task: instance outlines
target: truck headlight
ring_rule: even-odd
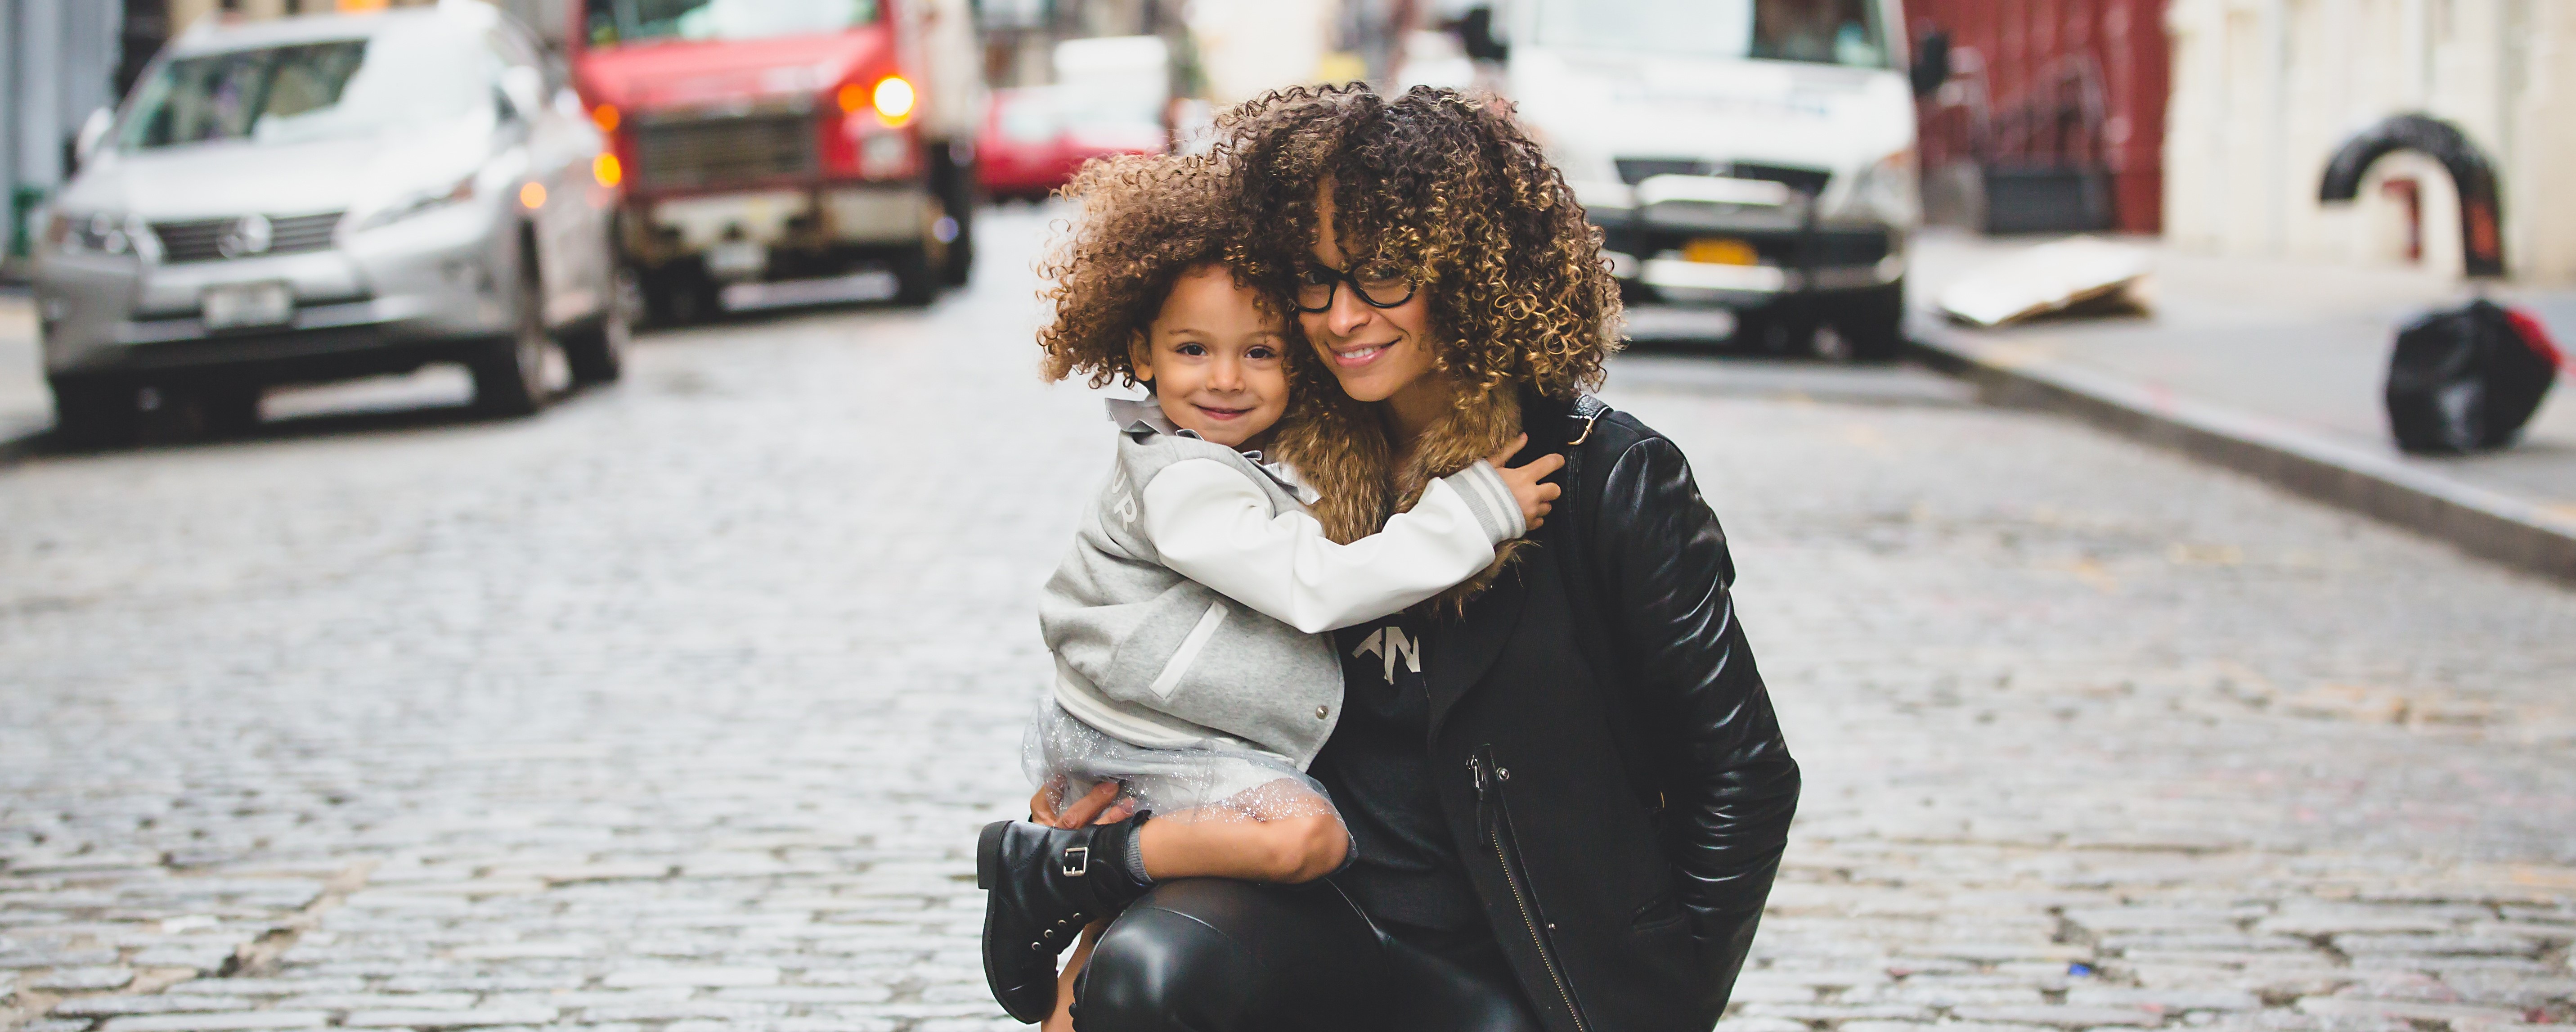
[[[366,231],[422,214],[472,200],[476,194],[476,175],[470,174],[450,184],[411,192],[400,196],[371,213],[357,223],[352,231]]]
[[[150,231],[139,216],[101,212],[91,213],[55,212],[47,220],[45,240],[58,254],[99,254],[121,256],[139,254]]]

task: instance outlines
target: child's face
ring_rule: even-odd
[[[1224,268],[1205,267],[1187,272],[1177,280],[1132,358],[1139,379],[1152,381],[1159,406],[1170,422],[1215,443],[1238,448],[1273,427],[1285,412],[1289,393],[1284,358],[1286,326],[1283,317],[1264,314],[1255,292],[1239,287]]]

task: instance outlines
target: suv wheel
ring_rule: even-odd
[[[623,358],[631,336],[633,312],[642,295],[633,272],[621,268],[615,273],[609,302],[597,319],[567,333],[563,345],[573,381],[584,385],[614,382],[622,375]]]
[[[137,428],[140,412],[137,402],[137,390],[133,385],[71,377],[49,377],[49,387],[54,398],[56,415],[55,433],[59,439],[75,446],[98,447],[130,443]]]
[[[532,262],[527,263],[516,299],[516,323],[511,335],[486,343],[469,362],[475,385],[475,407],[495,416],[525,416],[539,411],[547,400],[543,377],[546,350],[553,344],[544,324],[536,272]]]
[[[1902,354],[1905,343],[1903,327],[1905,313],[1903,283],[1901,279],[1896,283],[1867,291],[1845,302],[1831,320],[1836,332],[1850,344],[1852,360],[1875,362],[1893,361]]]
[[[195,400],[203,428],[209,434],[221,437],[245,436],[256,432],[261,423],[261,404],[265,390],[256,384],[227,384],[204,389]]]

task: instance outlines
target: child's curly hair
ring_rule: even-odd
[[[1038,265],[1039,276],[1051,282],[1042,295],[1053,308],[1053,320],[1037,333],[1044,355],[1042,373],[1050,383],[1081,374],[1092,387],[1136,384],[1130,341],[1150,327],[1175,281],[1194,268],[1226,264],[1225,241],[1235,226],[1221,166],[1206,156],[1133,155],[1089,162],[1060,193],[1082,209],[1069,223],[1058,223],[1054,248]],[[1268,315],[1285,309],[1265,290],[1261,301]],[[1237,270],[1239,284],[1256,286]]]
[[[1228,209],[1240,224],[1228,245],[1227,262],[1273,291],[1287,291],[1318,234],[1316,196],[1321,185],[1331,188],[1337,238],[1350,268],[1409,274],[1431,301],[1438,367],[1462,384],[1461,406],[1476,404],[1498,388],[1517,383],[1562,400],[1599,384],[1605,360],[1618,348],[1611,324],[1621,315],[1617,287],[1600,256],[1599,237],[1559,172],[1498,100],[1421,86],[1389,99],[1363,85],[1278,90],[1235,109],[1221,121],[1217,160],[1231,167],[1237,199]]]

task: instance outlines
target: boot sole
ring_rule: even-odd
[[[1001,883],[1003,875],[1001,869],[1001,852],[1003,839],[1012,821],[995,821],[984,827],[980,833],[976,856],[978,888],[989,891]]]

